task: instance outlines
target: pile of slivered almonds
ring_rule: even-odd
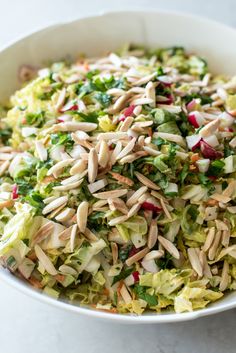
[[[218,80],[207,71],[202,72],[202,66],[192,65],[193,57],[184,53],[183,58],[189,66],[184,70],[170,60],[177,54],[160,58],[156,55],[148,56],[141,49],[128,52],[122,56],[112,53],[105,57],[81,60],[56,72],[51,69],[40,70],[37,77],[28,85],[39,84],[48,78],[45,92],[53,92],[43,109],[50,112],[42,125],[28,123],[27,108],[19,113],[27,122],[12,127],[14,134],[20,135],[19,142],[13,143],[13,134],[8,144],[0,146],[1,212],[7,209],[10,214],[6,216],[9,222],[17,215],[17,207],[27,204],[33,209],[31,221],[37,218],[38,226],[29,241],[23,257],[18,254],[13,239],[11,243],[17,255],[4,247],[9,239],[3,232],[0,254],[5,266],[18,273],[39,289],[50,288],[60,293],[79,288],[83,283],[91,284],[96,273],[101,273],[100,287],[93,299],[87,294],[88,303],[104,309],[135,312],[133,302],[139,302],[140,312],[146,309],[160,310],[169,307],[179,311],[176,298],[188,299],[191,305],[186,305],[182,311],[198,308],[198,298],[185,298],[185,287],[193,286],[216,293],[220,297],[225,289],[235,289],[236,271],[234,267],[236,252],[234,221],[236,212],[236,187],[234,158],[236,143],[234,124],[235,108],[230,104],[236,91],[236,79],[222,78]],[[35,178],[30,193],[39,193],[44,206],[38,209],[21,190],[22,179],[14,175],[22,161],[26,162],[33,157],[39,161],[35,170],[45,167],[46,172],[42,180]],[[149,274],[155,278],[158,273],[168,273],[167,281],[173,290],[165,291],[166,284],[143,284]],[[11,122],[12,116],[23,98],[17,98],[17,93],[6,119],[1,122],[3,128]],[[53,145],[54,136],[65,136],[71,140],[70,148],[63,144]],[[32,68],[24,66],[21,76],[31,78]],[[79,250],[87,248],[91,252],[82,259]],[[206,296],[201,298],[206,303],[216,300]],[[82,188],[87,190],[86,196],[79,198]],[[43,280],[45,273],[51,276],[51,282]],[[170,282],[180,276],[179,286]],[[94,224],[97,217],[101,232]],[[53,186],[46,195],[45,189],[49,185]],[[25,233],[20,239],[28,238]],[[70,284],[64,284],[69,277]],[[152,303],[150,297],[156,297]]]

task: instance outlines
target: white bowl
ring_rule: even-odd
[[[97,55],[107,50],[114,50],[128,42],[142,44],[153,48],[164,46],[183,45],[189,50],[199,53],[209,61],[211,70],[220,73],[236,74],[236,31],[230,27],[211,21],[192,16],[175,13],[148,11],[127,11],[123,12],[106,13],[98,16],[81,19],[72,22],[49,27],[34,33],[12,44],[0,52],[0,94],[1,100],[8,97],[18,87],[17,76],[19,66],[23,64],[39,65],[46,61],[64,58],[68,55],[73,57],[82,52],[88,55]],[[154,314],[148,313],[142,316],[111,314],[70,304],[60,300],[55,300],[40,293],[12,275],[6,270],[0,268],[0,278],[17,289],[37,299],[62,309],[80,314],[85,314],[95,318],[101,318],[113,321],[131,323],[152,323],[175,322],[193,319],[219,312],[236,307],[236,292],[228,294],[224,298],[204,309],[188,313],[177,314],[173,313]]]

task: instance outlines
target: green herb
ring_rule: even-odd
[[[210,176],[214,176],[218,177],[222,174],[224,170],[225,162],[222,160],[215,160],[213,161],[212,161],[207,172],[207,175]]]
[[[148,290],[143,286],[136,284],[134,287],[134,291],[139,299],[146,301],[150,308],[151,307],[156,306],[158,303],[157,297],[155,295],[151,295],[145,291]]]
[[[12,134],[12,129],[10,128],[3,128],[5,129],[0,129],[0,138],[3,144],[5,145],[9,142],[8,141]]]
[[[112,96],[109,95],[105,93],[100,92],[95,94],[95,98],[103,107],[107,107],[111,104],[112,100]]]
[[[134,271],[134,267],[129,267],[131,268],[127,268],[123,270],[118,274],[120,275],[114,276],[112,284],[113,285],[119,281],[126,278],[127,277]]]
[[[179,175],[179,179],[181,183],[182,184],[183,184],[185,180],[189,173],[189,166],[186,162],[186,165],[185,163]]]
[[[71,151],[73,147],[74,143],[73,138],[72,140],[71,134],[67,133],[60,132],[56,134],[51,134],[51,141],[52,145],[57,145],[57,146],[61,145],[65,146],[65,147],[67,151]]]
[[[171,264],[172,257],[169,253],[165,253],[167,254],[163,257],[157,260],[156,261],[157,266],[161,269],[167,269],[172,267],[172,262]]]
[[[82,121],[94,123],[98,123],[98,117],[101,115],[97,112],[91,112],[86,114],[79,112],[78,113],[78,114]]]
[[[32,186],[28,179],[15,178],[14,180],[17,185],[17,190],[19,195],[27,195],[29,192],[33,190],[33,184]]]
[[[28,202],[31,206],[35,207],[40,214],[41,212],[41,211],[44,207],[45,206],[43,202],[43,198],[39,193],[34,191],[30,191],[29,194],[24,197],[24,200]]]
[[[132,247],[132,244],[130,244],[125,247],[123,247],[119,249],[119,253],[118,258],[119,256],[120,261],[124,263],[129,256],[129,253]]]
[[[28,125],[33,125],[37,127],[42,127],[45,122],[45,113],[46,112],[42,111],[38,113],[27,113],[25,118]]]

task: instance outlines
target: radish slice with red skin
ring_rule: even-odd
[[[12,198],[13,200],[18,198],[19,197],[18,193],[18,189],[16,184],[13,185],[12,194]]]
[[[146,210],[153,211],[155,213],[160,213],[162,210],[163,209],[149,202],[146,201],[142,203],[141,208]]]
[[[200,143],[202,139],[200,135],[189,135],[191,136],[187,136],[186,139],[189,150],[190,148],[193,151],[198,148],[200,147]]]
[[[77,104],[70,102],[69,102],[59,110],[61,111],[59,112],[63,112],[61,113],[68,111],[75,111],[79,109],[77,108],[79,108]]]
[[[124,121],[128,116],[132,116],[135,108],[135,105],[130,105],[129,107],[125,109],[122,115],[119,119],[119,121]]]
[[[205,120],[202,116],[200,112],[196,111],[191,112],[188,116],[188,120],[192,126],[193,125],[196,128],[198,128],[204,124]]]
[[[200,143],[200,147],[202,154],[205,158],[208,158],[212,160],[217,159],[223,157],[223,153],[218,151],[217,151],[213,148],[207,143],[203,140],[201,140]]]
[[[195,110],[198,103],[197,103],[195,99],[193,99],[193,100],[189,102],[186,106],[187,110],[190,112],[194,111]]]

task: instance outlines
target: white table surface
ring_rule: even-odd
[[[236,349],[235,318],[236,310],[186,323],[141,326],[121,325],[108,323],[67,313],[38,302],[20,293],[0,282],[0,353],[123,353],[235,353]],[[206,16],[236,26],[236,0],[230,0],[116,0],[20,0],[0,0],[0,47],[22,35],[46,25],[57,22],[63,21],[109,9],[117,9],[152,8],[184,11]]]

